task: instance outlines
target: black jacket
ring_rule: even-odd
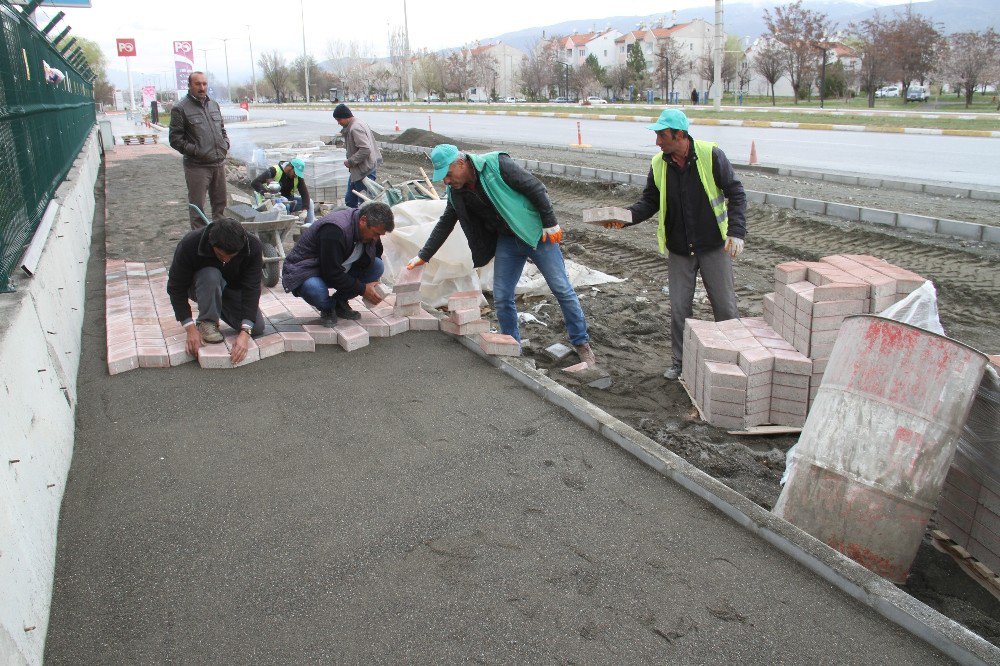
[[[210,226],[188,232],[177,245],[168,275],[167,290],[177,321],[186,322],[193,317],[188,299],[189,291],[193,284],[195,273],[203,268],[210,267],[219,268],[228,289],[239,290],[241,295],[240,320],[255,322],[261,293],[261,281],[263,264],[261,243],[255,236],[247,233],[245,246],[225,265],[217,258],[208,241]]]
[[[206,165],[214,165],[223,161],[228,153],[230,142],[224,124],[220,107],[214,100],[206,98],[204,104],[189,94],[172,107],[169,131],[169,145],[183,155],[185,164]]]
[[[451,197],[444,212],[417,256],[427,262],[440,248],[454,229],[455,223],[459,222],[467,238],[475,267],[480,267],[488,263],[495,255],[497,234],[514,235],[478,182],[475,188],[451,189]],[[514,190],[526,196],[540,214],[543,227],[548,228],[558,225],[545,187],[535,176],[518,165],[506,153],[499,156],[499,166],[502,179]]]
[[[667,218],[665,222],[667,234],[667,249],[675,254],[690,255],[715,250],[723,246],[725,242],[697,171],[697,157],[692,143],[685,166],[680,167],[669,157],[665,158],[667,165]],[[725,154],[717,146],[712,149],[712,171],[714,179],[727,200],[728,220],[728,236],[742,239],[746,237],[746,198],[744,190]],[[660,195],[650,167],[645,188],[639,201],[628,208],[632,212],[633,224],[643,221],[655,215],[659,209]]]

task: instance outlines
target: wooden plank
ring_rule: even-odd
[[[932,545],[938,550],[951,556],[964,572],[1000,601],[1000,577],[985,565],[970,554],[944,532],[940,530],[931,530]]]

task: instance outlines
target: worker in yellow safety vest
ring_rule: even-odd
[[[279,183],[281,195],[290,201],[287,206],[289,213],[304,209],[307,213],[307,223],[311,223],[314,218],[314,212],[308,189],[304,180],[304,169],[305,165],[302,159],[296,158],[289,161],[280,161],[275,166],[264,169],[252,182],[251,186],[256,192],[264,193],[267,182],[275,181]]]
[[[692,139],[688,132],[689,120],[681,110],[667,109],[661,113],[657,122],[647,127],[655,132],[655,142],[660,151],[652,158],[645,188],[639,201],[628,208],[632,217],[631,223],[605,222],[607,228],[621,228],[639,223],[658,213],[657,239],[659,252],[668,255],[668,284],[671,312],[672,365],[663,374],[668,380],[679,379],[682,368],[683,335],[685,320],[692,317],[696,277],[700,273],[717,322],[739,317],[734,284],[732,260],[743,252],[746,233],[746,194],[725,153],[714,143]]]

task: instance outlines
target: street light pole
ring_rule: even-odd
[[[827,45],[825,41],[816,46],[822,51],[822,63],[820,85],[820,108],[824,108],[825,88],[825,74],[827,62]]]
[[[224,54],[226,66],[227,99],[232,103],[232,98],[229,67],[227,42],[235,38],[215,38],[218,40],[223,42],[224,46]]]
[[[715,95],[714,100],[714,111],[721,111],[722,93],[722,84],[721,80],[722,60],[724,56],[722,39],[723,25],[723,0],[715,0],[715,9],[714,62],[713,83]]]
[[[305,27],[304,16],[304,0],[300,0],[300,4],[302,23],[303,62],[306,98],[306,104],[310,103],[309,78],[309,67],[308,58],[306,50]]]
[[[250,30],[250,25],[246,24],[248,35],[248,40],[250,51],[252,78],[254,100],[255,104],[258,98],[257,83],[255,73],[255,65],[252,46],[252,40]]]
[[[405,55],[404,64],[406,71],[408,90],[408,102],[413,102],[414,98],[410,44],[408,28],[408,18],[406,0],[403,1],[404,9],[404,21],[405,43]]]

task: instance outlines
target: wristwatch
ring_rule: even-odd
[[[253,326],[251,324],[243,323],[241,327],[242,331],[248,333],[249,335],[252,331]]]

